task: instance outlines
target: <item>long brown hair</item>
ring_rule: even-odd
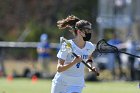
[[[85,28],[87,28],[85,27],[90,25],[91,27],[91,23],[85,20],[81,20],[77,17],[73,15],[71,15],[66,18],[58,21],[57,20],[57,25],[59,29],[61,29],[70,28],[71,30],[69,31],[74,31],[75,34],[77,34],[77,31],[78,29],[81,30]]]

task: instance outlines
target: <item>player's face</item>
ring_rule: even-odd
[[[91,33],[92,32],[91,25],[86,25],[88,26],[84,26],[84,29],[83,27],[82,32],[87,33]]]
[[[87,33],[91,33],[91,29],[86,28],[81,31],[86,34]]]
[[[89,41],[91,37],[91,31],[89,29],[85,29],[80,31],[80,35],[83,39],[85,41]]]

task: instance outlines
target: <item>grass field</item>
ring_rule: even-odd
[[[12,81],[6,81],[8,80],[4,78],[0,78],[0,93],[50,93],[51,84],[51,80],[38,80],[38,81],[34,83],[29,79],[15,79]],[[115,82],[86,82],[86,86],[83,91],[83,93],[140,93],[140,89],[138,87],[138,82],[122,82],[119,81]]]

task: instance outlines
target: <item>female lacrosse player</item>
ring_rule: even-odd
[[[74,39],[68,40],[70,43],[72,47],[73,52],[77,54],[78,56],[78,58],[74,57],[74,55],[67,50],[66,47],[66,43],[64,42],[61,47],[57,55],[58,59],[57,70],[57,72],[53,80],[52,81],[52,86],[51,93],[81,93],[84,86],[84,65],[81,61],[83,60],[88,63],[92,63],[92,54],[95,49],[95,45],[94,45],[90,42],[89,41],[91,37],[91,23],[88,23],[90,22],[84,20],[80,20],[80,19],[72,15],[70,16],[69,16],[65,19],[59,20],[57,23],[57,24],[60,30],[61,29],[70,28],[71,33],[74,35]],[[94,67],[93,68],[96,72],[96,68]]]

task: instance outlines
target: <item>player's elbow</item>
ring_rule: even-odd
[[[63,72],[63,70],[61,66],[58,66],[57,68],[57,72]]]
[[[57,69],[57,73],[58,71],[59,73],[63,71],[59,69]]]

